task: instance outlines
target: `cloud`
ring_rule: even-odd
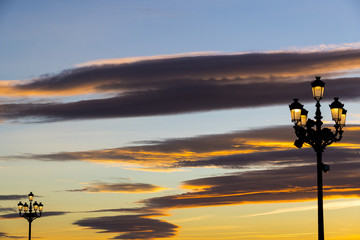
[[[79,226],[89,228],[91,229],[102,230],[98,233],[114,233],[121,234],[111,239],[147,239],[168,238],[172,237],[176,235],[176,230],[179,226],[160,220],[151,218],[150,219],[151,215],[142,214],[144,215],[132,215],[110,216],[90,218],[79,220],[73,223],[74,224]]]
[[[64,103],[35,103],[13,104],[3,104],[1,107],[2,111],[0,116],[4,119],[17,119],[26,118],[41,121],[53,121],[124,117],[133,117],[152,116],[198,112],[238,108],[243,108],[275,105],[280,104],[288,104],[293,97],[308,96],[302,100],[309,101],[311,96],[308,93],[307,83],[263,83],[237,84],[233,81],[227,80],[209,80],[200,84],[176,84],[171,87],[130,92],[103,99],[95,99]],[[326,94],[332,96],[340,96],[344,99],[358,99],[360,90],[359,83],[360,78],[350,78],[348,79],[339,79],[326,81],[335,88],[326,89]],[[223,85],[219,85],[221,81]]]
[[[0,238],[7,238],[16,239],[27,238],[24,236],[12,236],[4,232],[0,232]]]
[[[176,222],[178,223],[193,221],[200,221],[211,218],[215,218],[217,216],[215,215],[205,215],[201,216],[198,216],[189,218],[177,219]]]
[[[310,206],[302,206],[298,207],[286,208],[276,209],[271,211],[253,214],[242,216],[240,217],[252,217],[268,215],[279,214],[292,212],[305,211],[316,209],[317,209],[317,205],[312,205]],[[360,200],[350,200],[350,201],[330,202],[325,202],[324,205],[324,209],[329,210],[343,209],[344,208],[356,207],[360,206]]]
[[[144,193],[155,192],[163,190],[164,188],[155,185],[143,183],[89,183],[89,184],[81,189],[77,189],[69,190],[66,191],[73,192],[86,192],[99,193],[103,192],[124,193]]]
[[[285,143],[289,139],[295,139],[292,129],[287,126],[237,132],[225,134],[206,135],[183,139],[171,139],[160,141],[149,141],[143,142],[144,146],[134,147],[133,152],[139,151],[153,153],[150,164],[146,160],[137,159],[140,165],[152,164],[157,165],[164,159],[158,160],[153,155],[160,153],[174,154],[176,158],[169,167],[175,168],[180,167],[200,167],[213,166],[225,168],[239,169],[243,171],[221,176],[216,176],[185,181],[181,186],[187,193],[147,199],[143,201],[144,207],[130,210],[134,212],[161,212],[167,209],[201,207],[207,206],[271,202],[298,201],[307,201],[316,199],[316,155],[312,148],[296,149],[291,142]],[[331,171],[324,175],[324,196],[328,198],[360,197],[360,165],[358,161],[360,152],[359,126],[349,126],[345,132],[342,143],[335,143],[323,153],[323,161],[331,166]],[[231,148],[242,148],[245,153],[238,153]],[[113,209],[104,211],[126,211],[130,209]]]
[[[163,211],[159,211],[154,209],[155,210],[145,207],[137,207],[133,208],[120,208],[106,209],[94,210],[89,212],[120,212],[137,213],[144,213],[154,215],[162,215],[163,213]]]
[[[126,208],[97,210],[93,212],[122,212],[145,213],[149,215],[165,214],[166,211],[176,209],[231,205],[246,204],[286,202],[296,202],[313,201],[317,198],[316,175],[316,160],[315,153],[312,152],[312,157],[305,161],[312,161],[312,165],[296,165],[274,169],[250,170],[222,175],[195,179],[182,182],[182,188],[188,191],[184,193],[151,198],[145,199],[139,203],[144,203],[143,207],[127,209]],[[360,198],[360,164],[357,159],[352,161],[339,158],[331,164],[331,171],[323,176],[324,182],[324,199]],[[337,209],[359,205],[359,200],[343,201],[326,204],[326,209]],[[311,210],[311,208],[301,208],[281,209],[269,212],[260,213],[259,215],[277,214],[287,212]],[[104,224],[101,220],[99,225],[91,224],[82,224],[93,229],[105,229],[105,232],[109,232],[112,227],[106,228],[106,222],[111,220],[107,220]],[[180,220],[180,222],[198,220],[205,216],[194,218]],[[334,154],[332,152],[328,155],[324,156],[324,160],[328,162],[328,157]],[[128,239],[124,237],[118,239]]]
[[[41,217],[45,217],[56,216],[64,215],[68,213],[69,213],[71,212],[59,211],[46,211],[48,212],[43,212]],[[0,219],[11,219],[18,218],[20,217],[18,213],[12,213],[10,214],[0,215]]]
[[[136,142],[137,146],[76,152],[64,152],[49,154],[34,154],[36,155],[27,154],[23,156],[11,156],[1,157],[4,159],[35,159],[47,161],[75,161],[79,160],[103,163],[116,163],[135,164],[141,167],[158,168],[174,168],[181,167],[181,164],[186,165],[186,161],[197,161],[213,159],[218,157],[233,156],[237,156],[242,154],[260,152],[286,150],[293,148],[293,144],[287,140],[293,138],[293,132],[291,127],[278,127],[278,128],[255,130],[256,131],[245,131],[223,134],[205,135],[182,139],[169,139],[161,141],[156,141]]]
[[[146,206],[152,209],[166,209],[189,208],[211,206],[240,204],[274,202],[307,201],[316,199],[316,165],[310,165],[308,166],[294,166],[283,168],[241,172],[226,175],[203,178],[186,181],[183,184],[183,188],[191,190],[189,192],[182,194],[152,198],[142,201]],[[360,197],[360,162],[339,162],[331,165],[333,170],[324,176],[324,197],[329,198]]]
[[[278,151],[271,151],[257,152],[246,154],[238,154],[226,156],[221,156],[203,160],[193,161],[180,161],[175,165],[178,167],[217,167],[238,169],[257,168],[276,168],[288,166],[306,165],[311,164],[314,156],[314,151],[308,147],[300,151],[297,149],[293,149]],[[357,147],[348,149],[339,147],[334,148],[334,147],[329,148],[325,154],[327,163],[331,163],[335,162],[340,158],[344,161],[352,161],[359,158],[359,147],[357,144]],[[350,146],[345,143],[341,145],[345,147]]]
[[[142,61],[156,60],[173,59],[187,57],[213,56],[220,55],[218,56],[224,55],[231,56],[238,55],[251,54],[251,52],[226,52],[228,53],[220,52],[209,51],[205,52],[194,52],[166,55],[145,56],[137,57],[133,57],[114,59],[103,59],[91,61],[75,65],[78,67],[85,67],[98,65],[99,66],[104,65],[125,64],[134,63]],[[344,50],[356,50],[360,49],[360,42],[351,42],[353,43],[329,44],[325,44],[315,45],[304,47],[291,47],[286,49],[275,51],[268,51],[262,53],[301,53],[322,52],[320,51],[326,52]]]
[[[291,47],[288,49],[286,50],[293,50],[297,52],[310,52],[329,51],[335,51],[344,50],[359,49],[360,47],[360,42],[353,42],[351,43],[331,44],[325,44],[315,45],[304,47]]]
[[[129,64],[134,63],[147,61],[158,60],[172,59],[190,57],[208,56],[211,55],[224,55],[219,52],[192,52],[188,53],[185,53],[166,55],[144,56],[138,57],[132,57],[113,59],[103,59],[86,62],[81,64],[77,64],[76,67],[89,67],[107,65]],[[237,53],[240,54],[242,53]]]
[[[87,90],[90,87],[96,89],[108,89],[116,87],[119,89],[146,89],[177,85],[185,81],[205,82],[212,79],[254,79],[277,81],[272,77],[285,77],[309,75],[324,73],[332,72],[342,70],[349,71],[360,67],[359,49],[337,51],[300,53],[295,52],[267,53],[253,53],[234,55],[215,55],[188,57],[179,57],[140,61],[124,64],[109,64],[97,66],[91,66],[67,70],[59,74],[51,76],[44,76],[29,82],[19,85],[15,85],[15,89],[22,90],[54,91],[69,90],[80,88]]]
[[[0,207],[0,212],[14,212],[15,208],[11,208],[7,207],[8,208],[4,207]]]
[[[124,208],[102,209],[93,212],[130,212],[136,214],[134,219],[142,221],[143,216],[162,214],[173,209],[202,207],[256,203],[303,201],[313,201],[317,198],[316,177],[316,155],[311,148],[297,149],[287,139],[296,139],[290,126],[281,126],[279,127],[212,135],[206,135],[183,139],[171,139],[160,141],[144,141],[143,146],[129,147],[136,157],[139,164],[146,165],[148,161],[155,165],[162,164],[165,155],[174,160],[169,167],[216,166],[243,170],[234,173],[190,180],[183,182],[181,187],[186,193],[162,196],[141,200],[142,207],[128,209]],[[342,144],[335,143],[333,147],[329,147],[323,155],[324,162],[331,165],[331,170],[328,174],[324,174],[324,199],[351,198],[360,198],[360,190],[359,135],[359,126],[348,126]],[[84,223],[80,221],[80,226],[104,230],[101,232],[121,232],[126,234],[117,236],[117,239],[143,239],[136,235],[128,238],[127,233],[138,234],[137,230],[130,229],[125,227],[115,230],[112,226],[106,227],[108,222],[113,222],[107,217],[91,218],[92,221]],[[241,154],[230,150],[238,148],[251,152]],[[149,154],[150,158],[140,159],[146,155],[136,155],[140,152]],[[123,220],[129,216],[117,216]],[[98,152],[94,155],[100,158],[101,154]],[[144,239],[152,239],[147,234]],[[154,156],[163,156],[159,160]],[[197,220],[196,219],[185,219],[184,221]],[[340,208],[334,205],[328,207]],[[177,156],[171,158],[171,154]],[[188,161],[182,161],[185,157]]]
[[[311,100],[304,79],[313,80],[315,75],[326,75],[330,78],[340,74],[344,75],[360,68],[359,48],[347,50],[311,52],[279,52],[190,56],[141,60],[128,63],[119,63],[87,66],[68,70],[55,75],[45,76],[22,83],[12,84],[7,82],[0,86],[0,93],[6,96],[9,92],[14,95],[28,94],[36,96],[41,95],[51,96],[68,95],[94,94],[91,99],[84,99],[80,101],[61,102],[57,101],[41,103],[36,102],[2,104],[0,115],[1,119],[10,120],[21,119],[37,121],[56,121],[82,119],[153,116],[249,107],[266,106],[289,103],[293,97],[306,96],[305,101]],[[326,96],[334,93],[345,99],[358,99],[360,87],[359,82],[360,78],[336,78],[326,81]],[[105,99],[103,94],[109,94]]]
[[[7,200],[20,200],[24,198],[26,198],[29,196],[25,195],[19,195],[16,194],[12,195],[0,195],[0,201]]]
[[[113,164],[113,163],[124,164],[133,170],[140,169],[146,169],[150,170],[159,169],[176,169],[188,167],[216,167],[240,169],[257,168],[277,168],[292,165],[304,165],[312,163],[313,154],[313,150],[309,148],[305,148],[300,151],[294,147],[293,142],[296,138],[291,126],[280,126],[275,127],[233,132],[222,134],[202,135],[189,138],[171,139],[137,142],[135,146],[85,151],[75,152],[65,152],[46,154],[29,154],[17,156],[10,156],[0,157],[3,159],[35,159],[45,161],[88,161],[96,163]],[[342,142],[333,144],[325,153],[328,162],[335,162],[340,158],[344,161],[351,161],[359,157],[360,141],[360,128],[356,125],[346,127]],[[332,150],[336,146],[336,150]]]

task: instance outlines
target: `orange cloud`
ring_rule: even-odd
[[[3,157],[3,159],[8,159],[17,158],[22,159],[26,158],[50,161],[89,161],[94,163],[107,164],[116,166],[117,164],[125,168],[129,169],[145,171],[171,171],[185,167],[206,167],[259,168],[277,168],[292,165],[305,165],[312,164],[315,156],[311,148],[306,148],[300,151],[293,146],[293,142],[295,138],[293,131],[290,126],[282,126],[284,127],[269,128],[224,134],[206,135],[183,139],[171,139],[160,141],[150,141],[138,146],[95,150],[76,152],[63,152],[51,154],[43,154],[20,156]],[[358,157],[356,149],[360,149],[360,135],[357,126],[349,126],[350,131],[346,130],[344,138],[342,142],[333,144],[327,151],[332,151],[336,146],[336,151],[330,155],[326,156],[327,162],[337,161],[340,155],[343,160],[350,161]]]
[[[152,89],[160,89],[171,86],[180,86],[184,83],[194,85],[209,83],[209,80],[215,80],[216,85],[220,85],[232,83],[238,85],[245,85],[250,83],[269,82],[297,82],[301,79],[318,74],[326,74],[330,76],[333,74],[350,72],[360,68],[359,48],[354,47],[346,48],[340,46],[327,51],[312,51],[298,50],[246,53],[190,53],[160,56],[138,57],[119,59],[98,60],[78,65],[77,68],[66,70],[58,74],[46,75],[31,80],[13,81],[1,81],[0,86],[0,95],[5,96],[65,96],[80,95],[94,93],[114,92],[118,93],[142,91]]]
[[[87,183],[86,186],[81,189],[79,189],[67,190],[70,192],[82,192],[101,193],[105,193],[103,192],[110,193],[145,193],[156,192],[161,191],[167,189],[162,187],[150,184],[142,183]]]
[[[82,95],[86,94],[97,93],[96,87],[90,84],[87,86],[74,87],[70,89],[59,89],[55,91],[53,90],[25,88],[20,87],[24,85],[31,84],[35,80],[15,80],[13,81],[0,81],[0,95],[4,97],[20,98],[21,97],[44,97],[53,96],[51,97],[58,96],[71,96]],[[111,92],[110,90],[107,92]]]
[[[192,190],[182,194],[147,199],[142,202],[151,209],[167,209],[188,208],[212,206],[258,203],[289,202],[295,202],[310,201],[316,199],[317,186],[313,183],[316,183],[316,164],[304,166],[293,166],[276,169],[259,170],[257,171],[251,170],[220,176],[216,176],[191,180],[184,182],[182,188]],[[358,173],[360,166],[359,162],[339,162],[331,164],[335,170],[328,174],[324,175],[324,195],[325,199],[351,198],[360,198],[360,177]]]

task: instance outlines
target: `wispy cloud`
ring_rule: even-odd
[[[176,219],[175,221],[178,223],[186,222],[197,221],[201,221],[207,219],[217,217],[214,215],[204,215],[195,217],[188,218]]]
[[[4,207],[0,207],[0,212],[14,212],[15,210],[15,208]]]
[[[215,163],[215,159],[229,157],[250,156],[250,154],[272,152],[291,149],[293,144],[287,140],[293,138],[291,129],[283,127],[276,127],[278,128],[263,129],[255,131],[245,131],[222,134],[196,136],[191,138],[181,139],[169,139],[160,141],[154,140],[155,141],[136,142],[137,146],[76,152],[64,152],[49,154],[37,154],[35,155],[27,154],[23,156],[13,156],[1,157],[4,159],[35,159],[47,161],[89,161],[103,163],[119,163],[132,164],[152,169],[157,168],[177,168],[181,167],[192,166],[192,162],[205,161],[209,161],[208,165],[211,166],[210,160]],[[237,161],[239,167],[248,165],[254,163],[254,158],[248,161],[243,157],[241,161]],[[195,162],[193,166],[197,166]]]
[[[79,220],[73,223],[73,224],[91,229],[100,230],[100,233],[112,233],[119,234],[112,239],[146,239],[169,238],[175,236],[178,226],[164,221],[152,218],[151,219],[152,215],[143,214],[141,215],[132,215],[110,216],[90,218]]]
[[[81,189],[77,189],[67,190],[69,192],[82,192],[101,193],[105,192],[114,193],[147,193],[160,191],[165,189],[167,189],[162,187],[150,184],[144,183],[89,183]]]
[[[254,214],[246,215],[240,217],[255,217],[260,216],[277,214],[288,213],[292,212],[305,211],[317,209],[317,205],[312,205],[310,206],[304,206],[288,208],[284,208],[276,209],[271,211]],[[333,210],[347,208],[356,207],[360,206],[360,200],[351,200],[349,201],[325,202],[323,207],[327,210]]]
[[[6,156],[1,158],[5,160],[14,159],[35,159],[45,161],[88,161],[96,163],[113,164],[113,163],[126,164],[126,168],[136,170],[138,169],[143,170],[153,171],[157,169],[178,169],[188,167],[218,167],[239,169],[254,168],[277,168],[292,165],[303,165],[312,164],[313,151],[309,148],[300,151],[293,146],[293,141],[295,137],[291,127],[287,126],[281,126],[277,127],[218,134],[197,136],[183,139],[167,139],[159,141],[155,140],[151,141],[137,142],[135,146],[75,152],[63,152],[47,154],[29,154],[17,156]],[[327,158],[327,162],[335,162],[341,156],[342,161],[351,161],[358,158],[360,146],[360,128],[356,125],[348,126],[342,142],[334,144],[336,151],[332,151],[332,146],[328,150],[331,154],[325,153]]]
[[[214,51],[198,52],[181,53],[177,54],[167,55],[145,56],[109,59],[101,59],[87,62],[75,65],[78,67],[86,67],[100,65],[128,64],[133,63],[146,61],[157,60],[172,59],[188,57],[214,56],[233,56],[258,53],[287,53],[291,52],[298,53],[306,53],[321,52],[321,51],[325,52],[345,50],[356,50],[360,49],[360,42],[351,42],[353,43],[331,44],[323,44],[315,45],[304,47],[291,47],[280,50],[267,51],[263,52],[218,52]]]
[[[34,102],[24,103],[2,104],[0,118],[7,120],[35,118],[39,121],[53,121],[82,119],[153,116],[225,109],[275,105],[287,103],[295,96],[306,96],[307,90],[304,86],[304,80],[312,80],[314,75],[337,76],[339,72],[344,74],[360,68],[360,49],[353,48],[344,50],[311,52],[294,51],[259,53],[202,55],[149,58],[149,59],[88,66],[68,70],[55,75],[44,76],[21,83],[11,84],[7,82],[0,86],[0,92],[3,96],[10,95],[56,96],[69,95],[94,94],[92,98],[79,101],[63,102],[55,100],[43,103]],[[327,81],[327,94],[332,95],[333,91],[341,97],[351,99],[359,99],[359,78],[336,78]]]
[[[98,162],[121,162],[137,164],[141,167],[175,168],[211,166],[247,170],[236,173],[214,177],[190,180],[183,183],[182,187],[186,192],[182,194],[145,199],[143,203],[148,212],[177,208],[188,208],[206,206],[289,201],[304,201],[313,200],[316,196],[314,151],[308,147],[300,151],[292,146],[292,142],[286,142],[294,137],[290,127],[276,127],[247,131],[243,131],[224,134],[206,135],[183,139],[171,139],[159,141],[147,141],[140,145],[122,148],[81,152],[75,152],[48,154],[32,156],[18,156],[18,158],[31,158],[48,161],[77,161],[82,160]],[[325,197],[342,197],[359,196],[360,183],[360,177],[358,173],[360,166],[357,160],[359,156],[359,126],[349,126],[343,144],[335,144],[336,148],[330,147],[324,155],[325,162],[331,165],[332,171],[325,178]],[[101,183],[88,184],[80,189],[74,189],[69,191],[94,192],[132,192],[157,191],[160,187],[155,185],[136,183]],[[6,157],[10,159],[15,157]]]
[[[127,215],[107,217],[102,217],[79,220],[73,224],[93,229],[99,229],[105,232],[124,233],[114,239],[154,239],[153,233],[157,232],[156,237],[161,238],[174,236],[178,226],[162,221],[148,218],[152,216],[160,216],[173,209],[206,207],[213,206],[262,203],[297,202],[312,201],[316,200],[316,166],[310,166],[296,166],[273,169],[240,172],[223,175],[190,180],[183,182],[183,188],[189,190],[187,193],[151,198],[143,200],[144,207],[128,209],[124,208],[114,209],[102,209],[94,212],[129,212],[136,213],[140,215]],[[324,195],[326,199],[360,198],[359,192],[360,188],[360,177],[359,173],[360,166],[358,162],[339,162],[332,164],[334,171],[324,176]],[[291,212],[313,210],[315,206],[276,209],[272,211],[249,215],[239,217],[253,217]],[[325,202],[325,209],[337,209],[360,206],[360,200],[342,200],[334,202]],[[204,215],[199,217],[179,219],[177,223],[192,221],[199,221],[212,216]],[[143,226],[138,228],[132,226]],[[144,232],[152,233],[150,235]]]
[[[360,42],[351,42],[351,43],[331,44],[323,44],[315,45],[304,47],[291,47],[286,49],[287,51],[292,50],[299,52],[299,51],[306,52],[310,52],[329,51],[335,51],[344,50],[359,49],[360,47]]]
[[[262,156],[261,162],[273,162],[273,167],[265,167],[262,169],[250,168],[244,171],[223,175],[190,180],[183,182],[181,187],[186,191],[185,193],[152,198],[143,200],[144,207],[133,209],[104,209],[100,212],[113,211],[150,212],[162,212],[170,209],[203,207],[225,205],[257,203],[304,201],[311,201],[316,199],[316,168],[314,152],[309,148],[308,151],[304,150],[298,152],[298,157],[303,160],[291,164],[290,155],[297,155],[295,152],[276,155],[272,152],[271,154]],[[355,197],[359,199],[360,181],[358,155],[358,150],[348,155],[346,154],[348,150],[339,148],[335,149],[330,148],[325,156],[325,162],[331,164],[332,171],[324,176],[324,195],[326,199]],[[281,164],[276,167],[276,161],[282,162],[289,157],[287,164]],[[333,204],[328,206],[333,208],[342,206]],[[233,166],[231,162],[226,162],[223,164]],[[259,164],[255,157],[254,164]],[[286,156],[283,160],[277,158]],[[355,200],[352,204],[358,204]],[[236,162],[235,166],[241,164]],[[306,154],[299,154],[306,151]],[[246,157],[242,160],[246,161]]]
[[[42,214],[42,217],[46,217],[55,216],[64,215],[69,213],[71,212],[61,211],[47,211]],[[8,214],[0,215],[0,219],[9,219],[20,218],[19,214],[17,213],[10,213],[12,214]]]
[[[217,176],[190,180],[183,183],[187,189],[192,189],[193,191],[181,194],[154,198],[147,199],[143,201],[145,205],[153,209],[160,208],[165,209],[202,207],[207,206],[242,204],[253,203],[276,202],[307,201],[316,199],[316,186],[315,182],[316,176],[316,166],[305,166],[289,167],[271,170],[251,171],[235,173],[222,176]],[[352,162],[352,163],[331,164],[335,171],[325,177],[324,193],[325,198],[360,197],[359,193],[360,187],[359,183],[360,179],[358,172],[360,167],[359,163]]]
[[[164,160],[170,161],[170,165],[165,165],[170,168],[212,166],[237,169],[242,169],[242,171],[215,176],[189,180],[182,183],[181,187],[184,193],[150,198],[140,201],[143,205],[137,208],[102,209],[93,212],[129,212],[136,215],[127,215],[107,217],[100,217],[80,220],[73,224],[107,232],[120,233],[116,238],[121,239],[129,238],[128,234],[135,234],[134,237],[141,239],[151,239],[152,235],[143,234],[142,230],[134,229],[126,225],[122,227],[109,226],[108,222],[117,222],[143,223],[144,232],[160,232],[158,237],[169,237],[168,232],[172,237],[176,232],[177,226],[167,222],[164,226],[171,226],[149,231],[162,222],[151,225],[155,219],[149,219],[149,216],[160,216],[173,209],[206,207],[254,203],[269,203],[314,201],[316,197],[316,172],[315,155],[312,149],[308,148],[300,150],[294,148],[287,140],[294,139],[292,130],[287,126],[229,133],[225,134],[207,135],[184,139],[172,139],[157,141],[138,142],[136,147],[125,148],[129,152],[133,152],[134,156],[129,155],[123,160],[132,162],[136,156],[136,162],[141,166],[159,166],[164,165]],[[344,144],[335,148],[329,148],[324,155],[325,162],[331,164],[332,171],[324,176],[324,195],[326,199],[360,198],[359,192],[360,186],[359,164],[357,160],[359,155],[359,126],[349,126]],[[346,202],[353,207],[359,204],[358,200],[341,202],[327,205],[327,209],[337,209],[346,207]],[[277,214],[294,211],[306,211],[312,208],[302,208],[280,209],[270,212],[259,213],[264,215]],[[43,160],[61,160],[65,155],[58,156],[54,155],[44,155]],[[200,220],[209,216],[198,216],[200,217],[179,219],[179,223],[183,222]],[[98,150],[94,155],[98,160],[107,158]],[[230,150],[234,148],[239,148],[245,152],[241,153]],[[87,151],[87,161],[92,153]],[[348,146],[357,146],[357,148],[352,148]],[[119,160],[118,156],[112,159]],[[41,160],[41,155],[36,157]]]
[[[183,53],[167,55],[144,56],[134,57],[121,58],[107,59],[101,59],[87,62],[79,64],[76,65],[77,68],[86,67],[109,65],[128,64],[147,61],[161,60],[172,59],[188,57],[196,57],[214,55],[225,55],[224,53],[218,52],[206,51],[208,52],[195,52]],[[237,53],[240,54],[242,53]]]
[[[7,200],[20,200],[28,197],[26,196],[28,195],[22,195],[14,194],[12,195],[0,195],[0,201]]]
[[[17,239],[23,239],[27,237],[24,236],[16,236],[10,235],[4,232],[0,232],[0,238],[4,238]]]

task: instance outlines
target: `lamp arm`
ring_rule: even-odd
[[[333,139],[326,141],[325,143],[325,140],[322,144],[322,149],[326,150],[324,149],[329,145],[331,145],[334,141],[334,139]]]
[[[307,134],[306,143],[307,143],[313,147],[314,149],[316,145],[316,140],[315,136],[316,132],[313,128],[309,127],[307,127]]]
[[[307,143],[314,148],[315,148],[316,143],[315,139],[316,132],[314,128],[312,128],[316,126],[316,122],[313,120],[309,118],[306,124],[306,137],[305,142]]]
[[[33,213],[29,214],[26,218],[29,222],[31,222],[38,218],[39,217],[36,213]]]
[[[309,119],[305,127],[294,125],[295,134],[298,138],[298,140],[309,145],[314,148],[316,145],[315,139],[314,135],[316,134],[315,130],[312,128],[315,124],[315,122],[313,120]]]
[[[38,218],[40,218],[42,214],[40,213],[42,212],[36,213],[38,212],[28,213],[23,213],[19,212],[19,216],[24,218],[29,222],[31,222]]]
[[[336,129],[336,131],[334,135],[334,142],[336,142],[341,141],[342,137],[344,131],[340,129],[341,130]]]
[[[295,133],[298,138],[304,140],[302,139],[306,138],[306,129],[305,131],[304,127],[299,127],[301,126],[294,125],[294,127]]]
[[[327,147],[325,146],[331,145],[333,142],[337,142],[341,140],[342,138],[343,131],[339,125],[337,123],[335,126],[334,124],[335,129],[335,133],[333,133],[330,129],[326,128],[322,129],[322,141],[323,139],[322,148],[324,149]]]

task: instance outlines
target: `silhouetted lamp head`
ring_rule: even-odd
[[[340,124],[341,119],[343,110],[344,103],[343,105],[340,101],[337,100],[340,98],[336,97],[332,103],[330,105],[331,110],[332,118],[335,122],[336,124]]]
[[[29,201],[33,201],[34,196],[32,192],[30,192],[29,196],[28,194],[29,200]]]
[[[22,211],[23,207],[23,205],[21,201],[18,203],[18,210],[21,211]]]
[[[300,120],[299,124],[301,127],[305,127],[306,126],[308,111],[306,109],[302,109],[301,112]]]
[[[294,99],[294,102],[291,104],[289,106],[291,114],[291,118],[292,122],[294,122],[296,125],[301,119],[301,110],[303,109],[303,105],[298,102],[298,99]]]
[[[24,212],[27,212],[28,210],[28,204],[26,202],[23,206]]]
[[[39,212],[42,212],[43,210],[43,204],[40,202],[38,205],[39,209]]]
[[[33,205],[35,211],[37,211],[39,206],[36,200]]]
[[[344,109],[342,111],[340,123],[340,127],[343,128],[345,126],[346,118],[347,111],[348,110]]]
[[[311,83],[312,87],[313,96],[315,99],[315,100],[319,101],[323,98],[324,88],[325,83],[319,79],[322,77],[318,76],[315,76],[316,80],[315,80]]]

